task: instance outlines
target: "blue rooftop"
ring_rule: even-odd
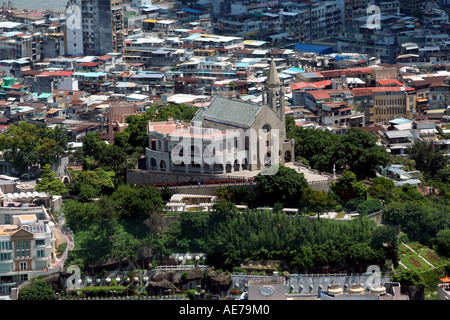
[[[181,9],[178,11],[182,11],[196,14],[200,14],[201,12],[202,11],[192,9],[190,8],[184,8],[186,9]]]
[[[320,54],[330,54],[334,52],[334,51],[333,47],[327,46],[315,45],[299,43],[296,43],[293,49],[297,51],[312,52]]]
[[[244,68],[248,66],[250,64],[247,62],[241,62],[237,64],[236,67],[239,68]]]
[[[395,124],[399,124],[412,123],[412,120],[407,119],[403,118],[397,118],[388,122],[391,122],[389,123]]]
[[[301,68],[295,67],[291,67],[293,68],[290,68],[284,71],[284,72],[291,73],[304,73],[305,71]]]

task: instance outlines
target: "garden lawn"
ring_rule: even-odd
[[[399,251],[401,260],[400,261],[411,270],[413,270],[419,272],[427,271],[427,270],[431,269],[431,266],[427,264],[424,260],[421,259],[417,253],[414,253],[402,245]]]
[[[402,257],[401,262],[411,270],[414,270],[420,272],[428,270],[432,268],[416,254],[415,254],[411,252],[410,254],[406,254]]]
[[[424,247],[419,250],[420,255],[436,267],[440,267],[445,266],[449,263],[449,259],[443,258],[445,257],[440,257],[435,251],[429,248],[425,247]]]

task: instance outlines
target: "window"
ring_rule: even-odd
[[[9,286],[0,286],[0,294],[5,294],[9,295],[11,292],[11,287]]]
[[[14,267],[13,268],[13,263],[1,263],[0,266],[0,273],[7,273],[13,271]],[[6,277],[2,277],[3,279]]]
[[[1,241],[0,244],[0,250],[12,250],[12,242],[10,241]]]
[[[270,125],[266,124],[262,127],[263,132],[266,133],[270,131]]]
[[[11,215],[7,214],[3,217],[5,217],[5,224],[11,224]]]
[[[20,271],[26,271],[27,269],[27,262],[20,262]]]
[[[29,241],[16,241],[16,258],[29,258],[30,256],[30,250]]]
[[[38,239],[36,240],[35,241],[35,246],[45,246],[45,239]]]
[[[12,259],[10,251],[9,253],[0,253],[0,261],[7,261]]]
[[[37,258],[42,258],[46,256],[45,254],[45,250],[37,250],[36,253]]]

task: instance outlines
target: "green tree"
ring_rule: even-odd
[[[119,185],[116,191],[111,196],[111,200],[115,202],[115,206],[118,208],[118,212],[122,218],[131,219],[148,219],[148,218],[159,214],[162,207],[162,200],[160,191],[154,186],[142,186],[135,187],[129,184]]]
[[[442,254],[448,257],[450,257],[450,229],[445,229],[439,231],[436,236],[436,246],[438,251]]]
[[[31,166],[38,164],[42,167],[46,164],[50,164],[54,162],[59,158],[65,155],[68,148],[68,144],[69,138],[67,130],[58,125],[55,129],[48,129],[45,124],[37,127],[34,124],[23,121],[16,125],[11,125],[6,132],[0,135],[0,150],[2,150],[5,160],[11,162],[13,166],[21,173],[25,172]]]
[[[239,187],[233,189],[232,198],[232,202],[238,205],[246,205],[251,208],[255,207],[256,203],[256,195],[252,188],[244,187]]]
[[[399,232],[397,228],[390,226],[381,226],[375,229],[372,239],[372,243],[376,246],[380,247],[384,245],[384,244],[388,244],[391,243],[396,244]]]
[[[119,224],[111,238],[112,245],[111,250],[110,256],[114,259],[119,261],[126,260],[130,262],[136,262],[138,258],[139,251],[141,250],[141,243],[134,237],[130,233],[126,232],[125,228]]]
[[[71,193],[78,195],[83,185],[89,185],[96,190],[99,195],[103,193],[108,194],[112,193],[114,188],[114,184],[111,178],[104,170],[100,168],[96,168],[95,170],[89,170],[78,172],[76,174],[69,186]]]
[[[286,135],[289,136],[291,131],[296,127],[295,120],[296,119],[292,116],[286,116],[285,119],[286,131]]]
[[[80,191],[76,199],[80,202],[87,202],[91,199],[93,199],[98,198],[100,194],[98,189],[94,188],[93,186],[89,184],[85,184],[80,187]]]
[[[367,178],[375,177],[376,173],[380,166],[386,165],[390,161],[390,156],[382,147],[377,145],[377,139],[369,132],[359,128],[350,128],[349,132],[340,139],[339,143],[333,145],[330,152],[331,154],[330,165],[334,163],[336,164],[336,170],[339,172],[346,170],[352,171],[357,177],[360,180]]]
[[[411,159],[415,161],[417,169],[421,171],[428,176],[435,177],[441,169],[445,168],[449,164],[447,157],[439,150],[434,146],[433,142],[417,141],[408,150]]]
[[[437,179],[441,182],[446,183],[444,184],[449,184],[450,182],[450,167],[446,167],[442,169],[441,169],[437,172],[436,179]]]
[[[65,127],[61,125],[57,125],[54,129],[47,128],[46,124],[40,124],[36,126],[38,138],[35,150],[38,155],[41,167],[47,164],[51,164],[61,157],[66,156],[69,148],[68,144],[70,140],[68,131]]]
[[[152,119],[152,113],[149,111],[145,112],[145,113],[137,115],[127,117],[126,121],[128,125],[125,131],[128,135],[128,141],[126,144],[123,140],[126,137],[124,133],[122,137],[120,137],[122,140],[120,143],[124,145],[129,145],[133,148],[139,148],[143,154],[143,150],[148,146],[148,139],[147,130],[148,124]]]
[[[68,192],[68,190],[60,179],[57,179],[55,173],[53,172],[50,164],[46,164],[42,169],[41,174],[41,179],[35,187],[36,191],[47,192],[52,195],[66,195]]]
[[[16,168],[21,173],[25,172],[30,166],[38,162],[38,155],[35,150],[36,143],[38,138],[37,135],[36,128],[33,124],[25,122],[20,122],[17,126],[12,124],[4,134],[0,134],[0,147],[3,151],[4,160],[11,162],[14,168]]]
[[[98,160],[102,151],[105,147],[105,142],[101,140],[100,135],[96,132],[89,132],[83,140],[83,147],[82,145],[83,154],[87,157],[91,157]]]
[[[366,200],[359,203],[356,209],[358,213],[363,214],[368,214],[383,210],[382,209],[382,205],[380,200],[376,198],[370,198]]]
[[[83,151],[83,148],[77,148],[76,150],[71,153],[71,161],[72,159],[74,163],[79,164],[83,164],[83,162],[86,156],[85,155]]]
[[[394,201],[387,205],[383,211],[383,218],[390,222],[400,226],[401,230],[407,234],[408,238],[414,241],[418,241],[427,245],[432,245],[439,231],[445,229],[449,229],[450,213],[447,208],[440,209],[428,201],[415,201],[408,200],[406,201]]]
[[[296,126],[287,128],[287,139],[295,139],[295,158],[304,158],[309,161],[310,165],[314,168],[324,171],[332,170],[332,163],[330,168],[327,164],[322,166],[317,164],[321,158],[325,158],[324,164],[329,158],[329,149],[340,137],[327,130],[321,130],[309,128],[295,127]]]
[[[64,202],[63,210],[67,225],[75,232],[80,231],[84,229],[88,229],[97,214],[97,208],[96,203],[86,202],[85,203],[75,200],[69,200]]]
[[[332,194],[325,192],[315,190],[308,188],[303,191],[300,203],[304,210],[321,213],[335,209],[338,203],[332,196]]]
[[[276,174],[262,175],[260,172],[255,178],[256,188],[261,205],[273,205],[278,202],[282,203],[286,207],[292,207],[297,208],[303,193],[309,186],[306,179],[304,177],[303,173],[298,173],[296,170],[280,165]]]
[[[127,131],[119,131],[121,132],[117,132],[114,137],[114,145],[118,146],[119,147],[128,154],[132,154],[134,152],[134,148],[133,147],[129,142],[130,137],[130,133]]]
[[[400,282],[402,286],[411,287],[409,286],[414,286],[420,289],[424,289],[425,287],[425,282],[423,278],[420,273],[410,270],[406,270],[394,275],[392,280],[398,282]]]
[[[374,177],[379,167],[388,163],[391,157],[382,147],[377,145],[377,140],[372,134],[359,128],[351,128],[346,135],[340,136],[329,131],[310,128],[306,129],[298,127],[286,127],[288,139],[295,139],[295,153],[296,159],[306,159],[311,167],[320,171],[332,173],[334,166],[338,173],[348,170],[354,172],[359,180],[367,178]]]
[[[342,201],[346,202],[352,199],[366,199],[367,195],[367,188],[362,181],[358,181],[356,176],[353,172],[345,170],[339,179],[331,184],[331,188],[333,192],[337,194]]]
[[[105,166],[109,167],[113,170],[116,175],[123,169],[125,168],[125,164],[127,159],[127,153],[121,148],[115,145],[106,145],[100,152],[98,156],[98,161],[101,166]]]
[[[368,189],[368,193],[371,197],[379,199],[386,201],[391,198],[392,193],[395,187],[394,181],[390,179],[383,177],[376,177],[372,180],[372,184]]]
[[[45,280],[41,277],[37,277],[32,279],[30,283],[24,286],[19,292],[18,299],[21,300],[40,300],[38,301],[47,300],[56,300],[56,294],[51,285]]]
[[[291,262],[291,266],[296,267],[301,271],[305,271],[309,269],[314,266],[314,255],[311,246],[301,246],[295,252],[295,254]]]

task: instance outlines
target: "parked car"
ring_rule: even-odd
[[[20,179],[25,180],[35,179],[35,178],[34,174],[30,173],[25,173],[21,175],[20,178]]]

